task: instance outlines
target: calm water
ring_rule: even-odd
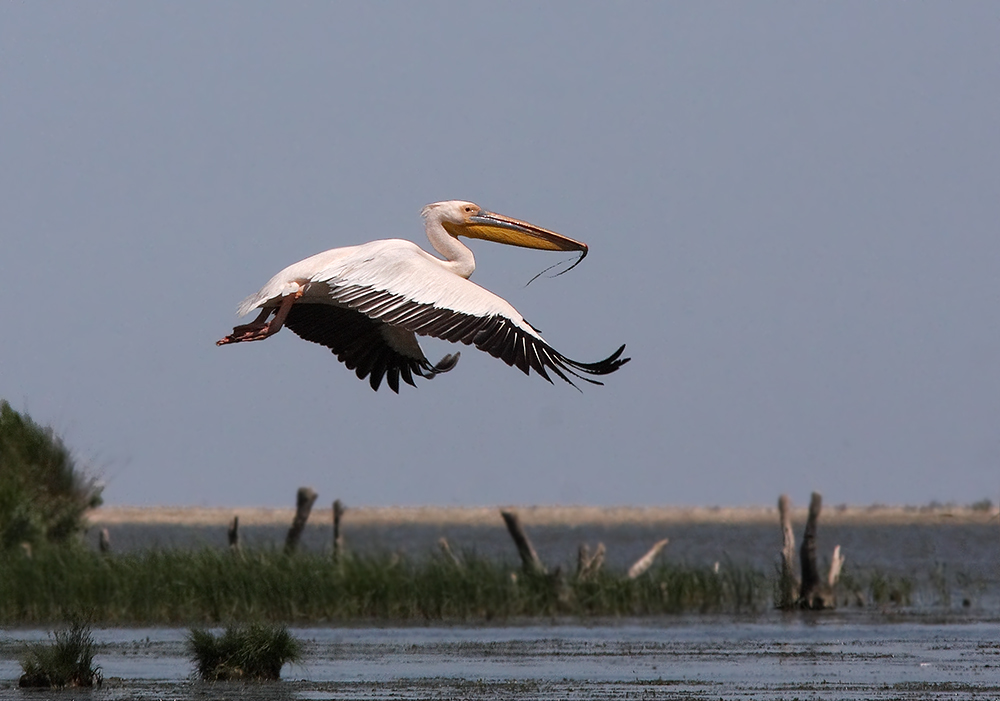
[[[994,622],[879,622],[836,615],[771,615],[756,622],[714,618],[644,620],[592,626],[349,628],[294,629],[292,633],[306,644],[302,664],[284,668],[281,682],[260,685],[206,684],[190,679],[193,667],[185,658],[183,629],[113,629],[94,632],[100,645],[97,660],[107,681],[99,691],[44,695],[48,698],[130,699],[135,698],[206,699],[791,699],[1000,699],[1000,627]],[[15,688],[20,669],[14,657],[26,642],[46,639],[42,630],[5,630],[0,641],[0,697],[36,700],[41,694]]]

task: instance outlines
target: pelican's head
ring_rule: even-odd
[[[488,240],[510,245],[543,250],[564,251],[577,251],[582,253],[581,260],[587,254],[588,248],[586,244],[522,221],[484,210],[472,202],[453,200],[429,204],[423,208],[422,215],[428,223],[440,222],[447,232],[454,237],[463,236]]]

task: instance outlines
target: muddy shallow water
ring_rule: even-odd
[[[895,622],[851,615],[801,616],[769,615],[753,620],[705,617],[632,621],[591,625],[567,624],[493,627],[293,628],[292,633],[306,644],[302,663],[284,667],[281,682],[253,685],[194,682],[193,665],[185,658],[185,629],[107,629],[94,632],[105,683],[99,690],[46,694],[43,698],[142,699],[653,699],[1000,699],[1000,621],[951,619],[947,621],[904,620]],[[17,689],[18,654],[26,641],[46,640],[47,633],[36,630],[8,630],[0,637],[0,698],[37,699],[41,694]]]

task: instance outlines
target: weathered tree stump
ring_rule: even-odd
[[[796,574],[795,557],[795,540],[791,522],[791,506],[789,497],[783,493],[779,498],[778,503],[780,520],[783,536],[783,547],[781,553],[781,565],[777,606],[779,609],[788,610],[793,608],[797,605],[800,583]]]
[[[784,544],[782,552],[781,576],[776,604],[778,608],[785,609],[802,608],[816,610],[836,608],[835,589],[844,560],[839,544],[834,549],[829,572],[825,582],[820,576],[816,553],[816,536],[818,520],[821,511],[822,499],[819,493],[813,492],[811,498],[808,517],[799,554],[801,580],[795,575],[795,548],[790,519],[790,502],[786,494],[779,497],[779,508]]]
[[[240,551],[239,533],[238,529],[239,525],[238,515],[235,515],[229,525],[227,532],[227,537],[230,549],[234,552]]]
[[[516,513],[511,511],[500,511],[501,515],[516,546],[522,562],[522,567],[525,573],[531,575],[546,575],[547,571],[537,554],[527,535],[522,528]]]
[[[802,579],[799,598],[800,604],[803,608],[818,610],[822,609],[835,608],[836,603],[831,585],[821,580],[816,558],[816,536],[817,522],[821,510],[822,500],[820,493],[812,492],[808,517],[800,553]]]
[[[669,539],[662,539],[653,545],[651,549],[631,566],[627,573],[628,579],[636,579],[648,570],[664,547],[669,543]]]
[[[338,499],[333,502],[332,508],[333,528],[333,557],[334,561],[338,561],[343,551],[343,539],[340,530],[340,522],[346,510],[341,501]]]
[[[309,487],[301,487],[297,492],[297,496],[296,513],[291,526],[286,537],[285,549],[286,553],[291,553],[295,551],[297,547],[311,511],[311,509],[317,498],[317,493]]]

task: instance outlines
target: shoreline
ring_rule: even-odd
[[[503,526],[500,509],[515,511],[526,526],[606,526],[676,524],[779,524],[777,507],[624,507],[535,505],[531,506],[421,506],[417,507],[369,506],[347,507],[343,520],[353,525],[377,526],[405,524],[483,526]],[[116,525],[127,524],[195,526],[225,526],[237,515],[244,526],[266,526],[291,524],[295,512],[294,508],[171,506],[102,506],[88,513],[90,525]],[[836,505],[824,507],[820,517],[822,523],[828,525],[893,525],[1000,524],[998,508],[976,509],[966,506],[855,506]],[[312,523],[332,523],[332,509],[313,509],[310,516]],[[792,509],[793,523],[806,522],[808,507],[803,505]]]

